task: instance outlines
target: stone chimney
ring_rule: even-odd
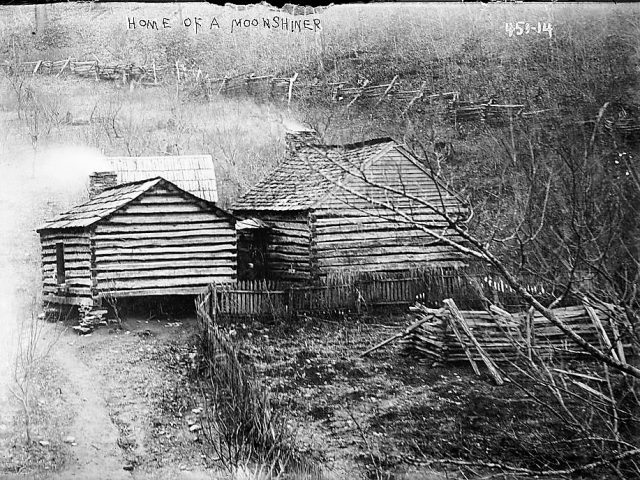
[[[105,189],[113,187],[118,184],[117,179],[117,173],[112,171],[108,171],[104,172],[95,172],[89,176],[89,197],[92,198],[104,191]]]
[[[285,134],[286,154],[286,158],[290,158],[302,147],[306,145],[317,145],[321,143],[317,132],[313,129],[298,123],[290,122],[285,124],[286,130]]]

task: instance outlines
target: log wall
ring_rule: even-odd
[[[431,202],[438,208],[444,208],[453,218],[466,211],[457,198],[435,183],[423,170],[394,148],[384,157],[374,162],[364,170],[367,182],[352,176],[344,189],[339,189],[322,204],[322,208],[316,209],[311,216],[314,228],[314,252],[320,277],[348,270],[363,272],[393,272],[424,267],[455,267],[464,265],[464,258],[451,247],[416,227],[415,222],[441,234],[445,232],[446,223],[443,217],[420,202],[372,185],[368,182],[384,185]],[[370,200],[390,205],[394,210],[374,204]]]
[[[55,303],[77,305],[93,303],[91,292],[91,260],[90,237],[89,232],[83,231],[69,232],[54,231],[41,233],[43,297],[44,301]],[[58,284],[57,269],[56,246],[59,242],[63,244],[64,252],[65,280],[64,284]]]
[[[93,288],[97,296],[113,295],[117,297],[199,293],[211,282],[230,282],[236,279],[236,239],[234,223],[230,218],[204,207],[178,192],[161,187],[156,187],[114,214],[96,225],[92,239]]]
[[[304,212],[238,212],[244,215],[254,215],[271,226],[267,237],[266,254],[266,277],[271,280],[291,281],[296,282],[310,280],[313,266],[310,255],[311,229],[308,215]]]

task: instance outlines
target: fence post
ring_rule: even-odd
[[[360,286],[360,282],[359,280],[355,280],[352,284],[355,308],[358,315],[361,314],[362,307],[361,302],[361,298],[359,286]]]
[[[212,312],[211,317],[215,325],[216,324],[218,323],[217,313],[218,315],[218,296],[217,287],[214,283],[212,286]]]
[[[525,317],[526,340],[527,348],[527,354],[529,359],[532,360],[532,349],[535,342],[534,317],[534,311],[533,307],[530,307]]]
[[[68,58],[64,64],[63,65],[61,69],[56,76],[57,77],[59,77],[63,72],[67,66],[68,65],[69,65],[71,61],[71,57],[68,57]]]
[[[208,300],[206,304],[206,310],[209,315],[212,316],[213,308],[213,287],[210,283],[207,290],[208,294]]]
[[[285,314],[287,317],[292,315],[293,307],[293,288],[290,286],[285,289]]]
[[[296,72],[291,78],[289,83],[288,96],[288,105],[290,105],[292,98],[293,88],[293,84],[297,78],[298,77],[298,73]]]

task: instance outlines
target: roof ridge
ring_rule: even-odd
[[[174,159],[192,157],[207,157],[212,158],[212,154],[206,154],[195,154],[173,155],[156,155],[134,156],[118,155],[110,156],[106,156],[102,157],[108,160],[109,159],[138,159],[161,158],[170,158]]]
[[[106,191],[115,190],[120,188],[152,181],[159,180],[168,181],[166,182],[173,183],[168,180],[160,176],[154,176],[156,177],[151,177],[144,179],[122,183],[112,186],[106,188],[102,190],[99,194],[94,197],[95,198],[101,194]]]
[[[360,148],[391,142],[400,143],[391,137],[378,137],[374,138],[355,142],[343,144],[311,144],[301,147],[304,148],[314,147],[323,148],[348,149],[348,150]]]

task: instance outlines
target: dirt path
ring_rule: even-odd
[[[131,475],[123,469],[125,462],[117,445],[118,433],[117,429],[110,419],[99,375],[94,372],[77,357],[72,338],[64,334],[55,348],[54,359],[68,376],[72,391],[66,393],[76,414],[75,420],[67,435],[74,437],[76,445],[71,446],[71,454],[67,468],[53,477],[55,480],[78,479],[88,480],[92,479],[111,480],[130,479]]]

